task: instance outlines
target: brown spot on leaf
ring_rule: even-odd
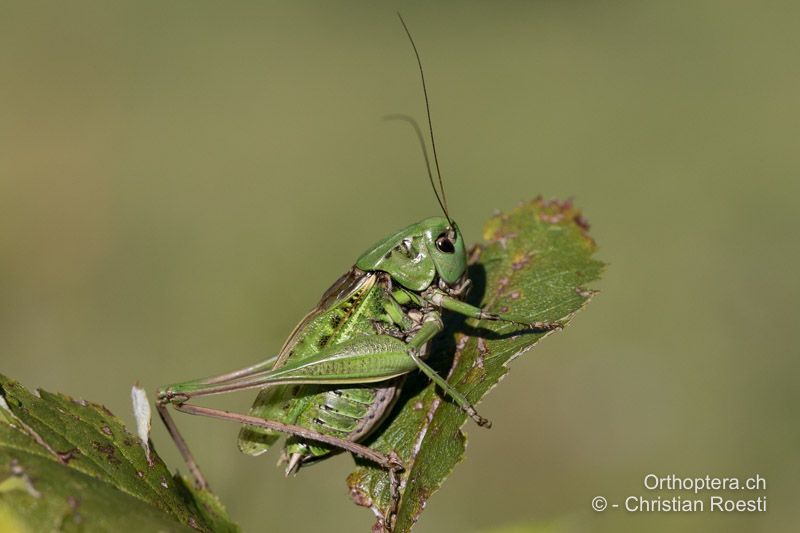
[[[76,497],[70,495],[70,496],[67,497],[67,502],[70,508],[73,512],[77,511],[80,505],[80,500]]]
[[[503,249],[507,249],[508,241],[513,239],[517,237],[517,233],[502,233],[498,232],[498,235],[496,239],[499,243]]]
[[[514,257],[512,263],[512,269],[516,270],[520,270],[526,266],[531,260],[531,255],[525,252],[518,252]]]
[[[552,200],[546,202],[538,201],[533,204],[541,210],[538,214],[538,218],[544,222],[553,224],[568,220],[573,222],[581,231],[581,235],[593,245],[594,241],[588,236],[590,225],[588,221],[582,214],[573,204],[573,199],[570,198],[564,201]]]
[[[448,380],[453,372],[458,366],[462,353],[470,337],[466,335],[460,334],[456,341],[456,350],[453,359],[452,363],[451,368],[446,377]]]
[[[594,291],[577,287],[575,290],[577,294],[583,298],[588,298],[594,294]]]
[[[586,220],[578,221],[581,213],[574,208],[572,197],[562,201],[555,199],[544,202],[539,200],[533,204],[541,210],[538,214],[538,219],[546,223],[555,224],[567,220],[574,220],[579,227]]]
[[[370,507],[374,504],[371,499],[367,493],[351,483],[349,492],[351,499],[356,505],[364,507]]]
[[[463,378],[460,382],[462,384],[472,384],[479,383],[484,381],[486,377],[486,373],[483,364],[483,360],[478,364],[477,358],[474,364],[465,374]]]
[[[116,449],[112,444],[104,444],[99,442],[93,441],[92,445],[96,450],[105,456],[107,461],[112,464],[116,465],[121,463],[121,460],[115,455]]]
[[[421,448],[422,444],[429,429],[435,413],[441,402],[441,400],[437,395],[432,402],[425,417],[425,421],[420,429],[411,451],[411,455],[412,461],[415,460]]]
[[[101,430],[105,435],[113,437],[113,433],[109,426],[105,425],[104,424],[101,428]]]
[[[539,218],[544,222],[551,224],[556,224],[562,221],[564,217],[563,213],[557,213],[553,214],[545,213],[540,213]]]
[[[475,358],[475,367],[483,370],[483,363],[484,359],[489,353],[489,347],[486,343],[486,339],[482,337],[478,337],[478,354]]]
[[[82,520],[82,516],[78,512],[80,505],[80,500],[76,497],[71,495],[67,497],[67,499],[69,510],[62,518],[60,526],[56,529],[59,531],[75,529],[74,525],[81,524]],[[83,529],[79,527],[78,529]]]
[[[490,351],[486,341],[484,338],[479,337],[477,342],[477,346],[478,350],[480,356],[484,356],[488,354],[489,354]]]
[[[516,300],[520,299],[521,295],[520,291],[512,291],[509,295],[509,296],[512,300]]]
[[[63,464],[67,464],[74,458],[80,454],[80,452],[77,448],[73,448],[63,452],[56,452],[59,459]]]
[[[417,505],[413,512],[411,516],[411,520],[414,525],[418,521],[421,514],[423,512],[432,493],[432,491],[428,487],[419,489],[418,494]]]
[[[572,209],[573,205],[573,198],[571,197],[563,201],[557,199],[553,199],[548,202],[546,207],[552,207],[560,211],[567,211]]]

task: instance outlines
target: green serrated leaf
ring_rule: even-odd
[[[237,531],[214,496],[204,491],[195,490],[180,477],[172,477],[163,461],[151,450],[149,461],[138,438],[103,406],[44,391],[34,395],[17,383],[0,374],[0,531],[127,531],[134,524],[139,531]]]
[[[599,278],[604,264],[591,258],[597,246],[587,233],[588,225],[571,202],[547,202],[538,199],[520,206],[508,214],[500,214],[489,220],[484,229],[486,244],[477,246],[472,252],[469,273],[474,285],[469,301],[492,311],[506,313],[525,321],[567,321],[588,302],[593,293],[586,285]],[[457,405],[444,398],[423,377],[415,376],[408,380],[395,417],[368,445],[385,453],[396,452],[405,466],[401,479],[401,494],[394,531],[408,532],[419,518],[429,499],[463,457],[466,438],[461,429],[467,417]],[[434,344],[429,362],[475,405],[506,373],[508,363],[528,350],[546,334],[527,331],[506,323],[458,319],[450,315],[445,333]],[[360,466],[347,478],[352,497],[357,504],[371,507],[376,514],[386,516],[391,502],[389,477],[386,471],[361,461]]]

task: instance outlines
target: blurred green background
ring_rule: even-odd
[[[798,343],[788,335],[798,321],[798,223],[800,104],[800,8],[797,3],[719,1],[662,2],[322,3],[201,2],[4,2],[0,34],[0,369],[31,387],[42,387],[100,401],[130,422],[129,388],[137,379],[151,391],[161,384],[238,368],[275,353],[291,329],[324,290],[371,242],[410,222],[437,213],[415,138],[406,124],[381,121],[386,113],[424,115],[415,61],[393,10],[402,9],[424,57],[450,206],[468,239],[476,241],[490,212],[536,196],[577,197],[609,266],[597,298],[566,331],[548,339],[514,364],[511,373],[481,406],[495,427],[487,432],[468,425],[468,457],[431,501],[418,527],[419,532],[490,531],[503,527],[552,524],[550,531],[792,531],[799,521]],[[353,462],[344,455],[284,480],[273,455],[254,459],[237,452],[235,426],[180,415],[179,423],[219,495],[245,531],[365,531],[372,514],[351,504],[343,481]],[[765,476],[770,510],[763,514],[635,514],[591,511],[590,499],[644,494],[642,477],[649,474]],[[152,439],[171,465],[183,468],[164,431],[156,424]],[[213,405],[246,410],[254,395],[243,393]]]

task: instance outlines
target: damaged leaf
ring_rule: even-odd
[[[594,292],[586,286],[599,278],[604,264],[591,258],[597,246],[587,233],[588,225],[571,202],[547,202],[538,199],[521,205],[508,214],[499,214],[489,220],[484,229],[485,244],[476,246],[471,255],[469,275],[474,285],[467,301],[495,312],[507,313],[526,322],[568,320],[589,301]],[[380,452],[396,452],[406,468],[401,477],[401,494],[394,531],[408,532],[419,518],[429,499],[463,457],[466,438],[461,429],[468,417],[456,404],[445,398],[421,374],[410,376],[398,406],[387,425],[367,444]],[[450,314],[446,318],[446,331],[435,339],[428,362],[475,405],[506,373],[508,363],[531,348],[544,334],[506,323],[465,319]],[[390,486],[387,471],[360,460],[359,467],[347,478],[354,503],[371,508],[378,518],[376,529],[386,528],[383,522],[390,504]]]
[[[20,532],[57,531],[128,531],[133,523],[141,531],[237,531],[236,526],[229,521],[221,504],[208,492],[196,490],[181,477],[172,475],[151,447],[149,460],[139,439],[103,406],[40,390],[34,395],[17,383],[0,374],[0,531]]]

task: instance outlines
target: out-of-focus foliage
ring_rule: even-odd
[[[143,531],[183,531],[230,532],[237,531],[214,496],[207,492],[195,489],[180,476],[173,476],[152,448],[148,454],[137,438],[102,405],[40,390],[35,395],[0,374],[0,531],[9,532],[70,531],[93,532],[127,531],[133,528]]]

